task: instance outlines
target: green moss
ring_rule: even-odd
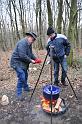
[[[67,62],[69,66],[72,66],[73,60],[73,49],[72,51],[71,49],[70,54],[67,59]]]

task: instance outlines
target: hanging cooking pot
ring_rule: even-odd
[[[57,86],[51,85],[47,85],[43,87],[43,95],[45,99],[50,100],[51,100],[51,90],[52,92],[52,100],[57,100],[59,98],[60,88]]]

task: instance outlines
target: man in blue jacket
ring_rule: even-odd
[[[32,52],[32,43],[34,43],[35,39],[36,41],[37,35],[35,33],[31,32],[27,33],[26,32],[26,37],[18,41],[14,50],[12,54],[10,64],[13,69],[15,69],[15,70],[17,74],[18,80],[17,84],[17,88],[16,92],[18,99],[22,100],[22,89],[24,89],[24,91],[28,91],[30,90],[28,84],[27,79],[28,81],[28,68],[30,63],[35,63],[36,58]]]
[[[59,75],[59,65],[61,65],[62,69],[61,83],[65,86],[66,86],[65,77],[66,79],[67,67],[67,60],[66,59],[70,52],[70,42],[69,44],[68,40],[66,36],[61,34],[57,34],[54,30],[53,27],[49,27],[47,31],[47,34],[49,38],[48,41],[47,48],[46,46],[48,53],[49,51],[49,56],[50,54],[50,46],[54,47],[52,49],[52,57],[54,61],[54,84],[57,85],[58,85],[59,81],[58,79]]]

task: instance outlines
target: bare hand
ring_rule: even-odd
[[[64,58],[67,58],[66,54],[65,56],[64,54]]]
[[[30,61],[34,64],[35,64],[35,61],[33,60]]]

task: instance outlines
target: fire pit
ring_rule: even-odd
[[[41,105],[43,110],[48,113],[51,113],[51,104],[52,106],[52,113],[56,115],[58,114],[62,114],[66,112],[67,108],[67,105],[66,107],[64,99],[62,99],[59,97],[60,89],[58,86],[52,85],[45,85],[47,86],[43,87],[43,95],[41,99]],[[52,91],[52,102],[51,99],[51,89]]]

